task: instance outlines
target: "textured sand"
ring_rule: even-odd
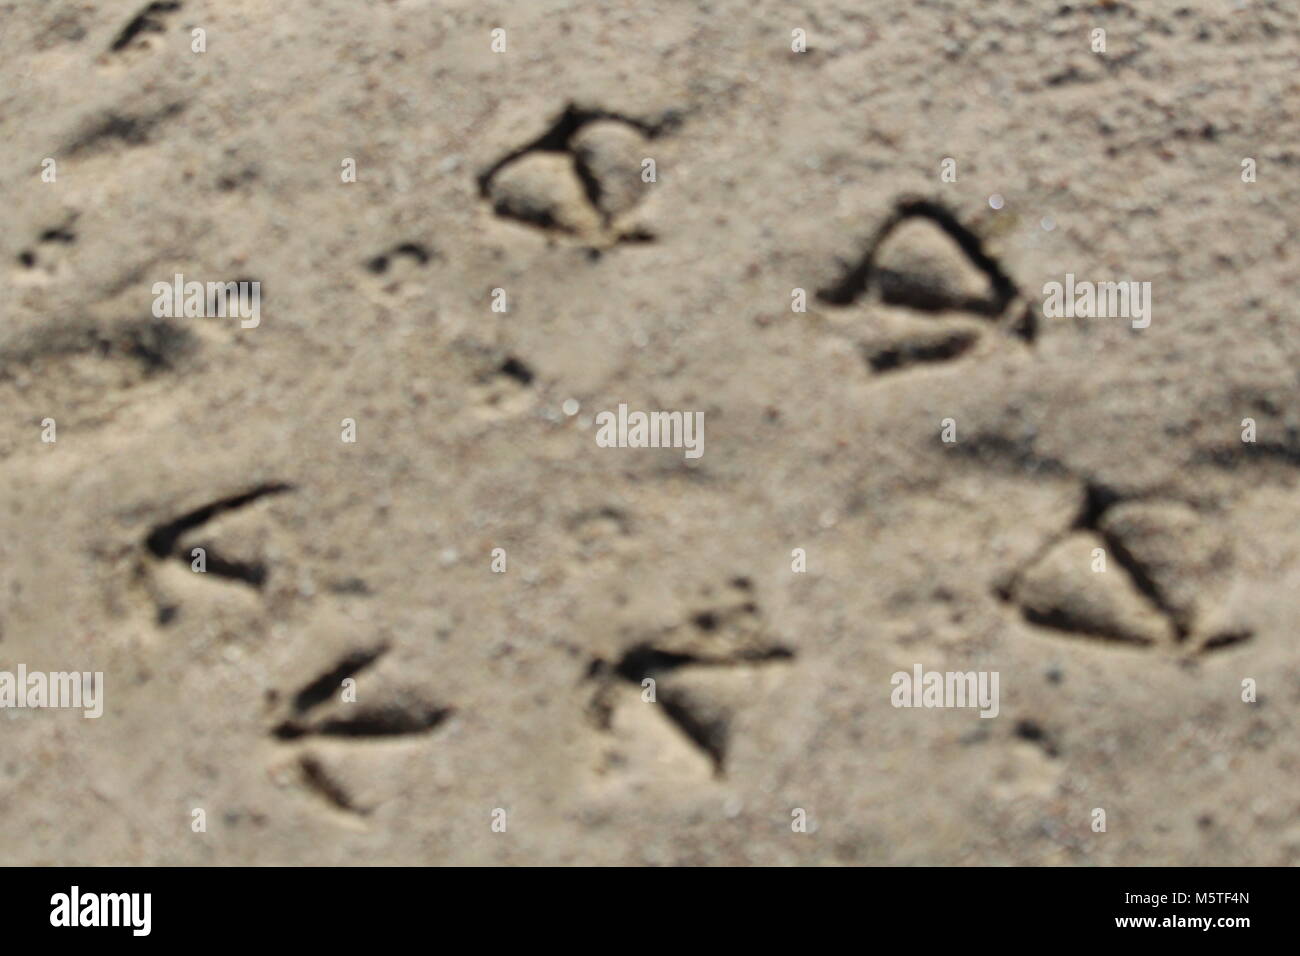
[[[1300,861],[1300,699],[1296,247],[1300,216],[1300,34],[1288,3],[875,2],[525,3],[308,0],[108,4],[0,3],[0,323],[0,669],[103,671],[105,716],[32,709],[0,712],[0,863],[1294,864]],[[915,667],[1000,674],[1000,713],[892,707],[890,677]],[[704,412],[704,451],[597,447],[595,414],[618,408]],[[1152,320],[1044,317],[1042,287],[1065,277],[1151,282]],[[261,283],[261,320],[151,316],[152,285],[174,277]],[[208,550],[208,574],[189,570],[194,546]]]

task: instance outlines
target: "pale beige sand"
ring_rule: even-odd
[[[1282,3],[743,3],[212,1],[160,5],[113,51],[137,6],[54,1],[0,4],[0,272],[4,288],[0,345],[0,669],[104,671],[104,717],[35,709],[0,712],[0,862],[81,864],[764,863],[1293,864],[1300,860],[1300,697],[1296,245],[1300,211],[1300,44],[1293,12]],[[915,667],[1000,674],[1000,715],[891,707],[891,674]],[[1042,316],[1043,286],[1064,277],[1152,282],[1152,322]],[[596,447],[595,413],[618,407],[704,412],[704,451]],[[152,285],[186,279],[262,282],[260,326],[225,318],[151,318]],[[855,268],[883,235],[860,295]],[[208,548],[209,573],[189,570],[190,548]],[[657,677],[657,702],[641,702],[640,676]],[[1107,30],[1107,54],[1089,50],[1092,29]],[[791,52],[793,29],[808,31],[809,52]],[[352,674],[358,701],[337,699]]]

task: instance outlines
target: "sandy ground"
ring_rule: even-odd
[[[769,2],[307,2],[96,3],[0,2],[0,283],[0,670],[103,672],[105,713],[9,708],[0,713],[0,862],[11,864],[1295,864],[1300,861],[1300,698],[1296,254],[1300,204],[1300,34],[1287,3]],[[598,413],[619,407],[704,413],[703,450],[598,446]],[[1065,278],[1150,282],[1151,321],[1045,315],[1044,285]],[[923,670],[999,674],[1000,710],[893,707],[891,676]],[[260,324],[229,317],[154,317],[154,283],[259,281]]]

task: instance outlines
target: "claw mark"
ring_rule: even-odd
[[[173,552],[179,539],[184,533],[210,521],[219,514],[244,507],[263,497],[294,490],[294,486],[286,483],[272,483],[258,486],[246,492],[210,503],[154,528],[146,538],[146,546],[155,557],[164,558]]]
[[[145,538],[145,548],[156,559],[174,558],[184,564],[189,564],[190,558],[179,544],[184,535],[210,521],[221,514],[242,508],[261,498],[293,490],[293,486],[285,483],[274,483],[259,486],[241,494],[212,502],[168,522],[155,526]],[[201,544],[206,554],[206,572],[231,580],[240,581],[260,590],[267,580],[268,570],[261,562],[248,562],[226,557],[216,552],[211,543]],[[157,617],[158,623],[165,626],[174,619],[179,610],[175,605],[163,603],[160,599]]]
[[[293,699],[292,715],[274,728],[271,735],[281,740],[293,740],[310,735],[336,737],[369,738],[422,734],[435,728],[451,715],[453,709],[423,702],[396,704],[350,705],[347,717],[334,714],[311,719],[310,715],[335,697],[343,681],[373,666],[390,649],[387,643],[372,649],[357,650],[345,656],[331,669],[300,689]]]
[[[1046,756],[1050,758],[1055,758],[1059,756],[1059,748],[1052,736],[1047,733],[1039,723],[1029,719],[1022,719],[1017,722],[1014,728],[1015,735],[1021,739],[1034,744],[1041,748]]]
[[[974,333],[961,331],[947,334],[932,340],[918,340],[897,345],[874,348],[864,345],[863,350],[867,362],[873,371],[878,373],[902,369],[918,364],[947,361],[960,357],[976,345],[978,338]]]
[[[533,371],[525,363],[510,355],[502,364],[498,370],[498,374],[511,378],[523,386],[527,386],[531,384],[535,376]]]
[[[76,242],[76,235],[69,227],[62,226],[45,229],[38,238],[38,245],[70,245]],[[31,269],[36,267],[39,258],[37,249],[29,248],[21,252],[18,257],[19,263],[25,268]]]
[[[319,760],[309,755],[303,755],[298,762],[303,781],[311,790],[336,809],[349,813],[364,816],[370,813],[371,809],[357,806],[344,787],[331,777]]]
[[[343,658],[333,668],[302,688],[295,696],[293,706],[296,713],[301,715],[330,699],[340,686],[342,681],[357,674],[374,664],[390,647],[386,644],[382,644],[373,650],[367,649],[354,651]]]
[[[144,7],[138,15],[126,24],[110,46],[110,52],[120,52],[131,44],[136,38],[145,33],[164,33],[163,15],[179,10],[182,4],[177,0],[156,0]]]
[[[433,706],[415,708],[391,706],[363,708],[354,716],[343,719],[328,719],[320,721],[308,732],[323,736],[352,737],[364,738],[420,734],[436,728],[452,713],[450,708]]]
[[[476,414],[490,418],[519,414],[533,402],[534,394],[531,388],[537,377],[535,369],[518,357],[493,350],[476,357],[475,361],[479,366],[472,386],[473,404]]]
[[[386,273],[392,261],[400,256],[408,257],[420,266],[426,265],[438,255],[423,244],[412,242],[406,242],[396,246],[387,252],[375,256],[366,262],[366,268],[371,272],[378,275]]]

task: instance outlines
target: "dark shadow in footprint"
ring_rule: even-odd
[[[506,154],[479,174],[477,181],[480,195],[491,203],[494,214],[554,233],[571,235],[596,247],[622,242],[639,243],[654,242],[654,235],[642,225],[627,219],[627,213],[641,200],[647,187],[639,177],[641,160],[650,141],[675,127],[680,118],[672,112],[653,122],[605,110],[580,108],[571,103],[545,132],[527,144]]]
[[[589,709],[598,729],[610,730],[614,704],[613,687],[625,683],[641,688],[648,678],[656,683],[656,702],[670,722],[709,759],[716,777],[724,774],[734,714],[753,689],[748,683],[753,668],[793,660],[794,651],[767,637],[749,577],[734,577],[724,591],[726,599],[691,614],[685,621],[629,648],[612,664],[597,658],[589,666],[586,675],[598,685]],[[737,680],[747,688],[739,699],[734,694]]]
[[[38,366],[45,362],[56,362],[86,356],[129,367],[135,373],[132,377],[148,377],[161,372],[172,371],[199,351],[199,340],[188,328],[170,319],[134,319],[112,323],[84,321],[46,326],[13,339],[0,354],[0,378],[4,378],[17,366]]]
[[[152,112],[134,114],[111,112],[102,118],[89,120],[64,148],[68,156],[78,156],[99,151],[114,145],[139,146],[150,142],[159,126],[169,119],[180,115],[185,109],[184,103],[173,103]]]
[[[248,491],[212,502],[153,528],[146,538],[146,547],[155,557],[162,558],[172,554],[180,537],[186,532],[211,520],[219,514],[244,507],[263,497],[295,490],[294,486],[287,483],[271,483],[257,486]]]
[[[1046,543],[1022,568],[994,587],[999,599],[1017,606],[1027,623],[1076,636],[1107,639],[1196,653],[1206,652],[1248,641],[1253,635],[1249,627],[1223,623],[1215,606],[1226,590],[1231,552],[1195,510],[1182,503],[1166,499],[1126,497],[1097,481],[1085,481],[1078,514],[1069,528]]]
[[[116,53],[123,51],[145,33],[162,33],[165,29],[165,15],[179,10],[182,5],[178,0],[156,0],[146,5],[132,20],[127,23],[115,38],[110,47],[110,51]]]
[[[356,650],[346,655],[328,671],[307,684],[294,695],[291,715],[275,726],[271,735],[280,740],[292,740],[311,735],[328,737],[373,738],[422,734],[437,727],[453,713],[452,708],[413,698],[381,703],[350,704],[332,709],[326,706],[335,699],[344,681],[372,667],[390,649],[387,643],[374,648]],[[311,716],[319,710],[319,716]]]
[[[424,266],[439,255],[423,244],[415,242],[406,242],[395,246],[386,252],[373,257],[366,262],[366,268],[371,272],[377,275],[381,275],[387,272],[394,260],[400,257],[406,257],[419,266]]]
[[[898,344],[879,347],[863,346],[864,356],[872,371],[878,373],[904,369],[919,364],[948,361],[958,358],[976,345],[979,336],[968,332],[954,332],[927,339],[919,339]]]
[[[918,365],[950,362],[974,350],[983,334],[975,325],[995,326],[1031,345],[1038,335],[1038,318],[1032,305],[1023,299],[1014,283],[971,230],[943,205],[928,198],[906,197],[900,199],[860,256],[847,265],[839,279],[817,292],[817,298],[828,305],[847,307],[867,299],[926,317],[927,328],[897,312],[883,317],[861,346],[869,368],[877,375]]]
[[[985,252],[978,237],[968,229],[946,208],[933,200],[910,197],[899,200],[894,211],[879,230],[862,256],[850,266],[838,281],[816,293],[820,301],[835,305],[850,305],[874,285],[880,287],[884,301],[925,311],[958,310],[991,317],[1000,315],[1017,295],[1016,286],[1002,269],[999,263]],[[987,278],[990,288],[989,296],[955,298],[941,289],[928,289],[924,283],[911,281],[897,271],[877,266],[876,260],[887,239],[910,220],[922,220],[933,224],[949,237],[964,254],[971,264]]]

